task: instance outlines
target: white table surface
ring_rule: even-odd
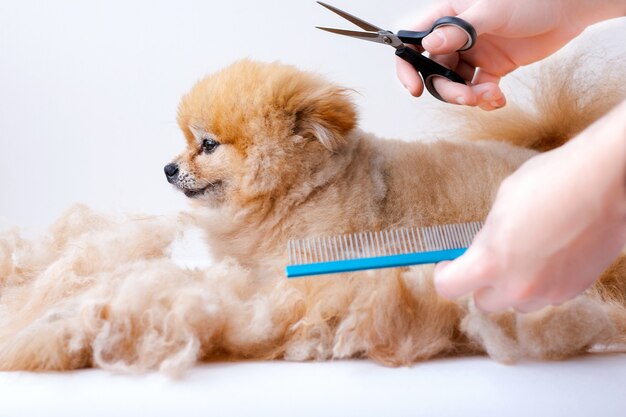
[[[177,380],[157,373],[139,375],[116,375],[106,371],[90,369],[64,373],[0,373],[0,416],[277,416],[479,416],[626,416],[626,354],[596,354],[561,362],[525,362],[513,366],[499,364],[483,357],[458,358],[428,361],[408,368],[386,368],[367,361],[356,360],[312,363],[268,362],[224,363],[198,365]]]

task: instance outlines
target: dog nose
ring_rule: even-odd
[[[179,171],[178,165],[174,163],[170,163],[164,167],[164,171],[168,181],[170,181],[174,178],[175,178]]]

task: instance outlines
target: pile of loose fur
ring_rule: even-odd
[[[193,365],[197,360],[214,360],[228,357],[245,358],[324,359],[368,356],[392,366],[440,355],[479,353],[486,352],[499,361],[510,362],[523,357],[559,358],[582,352],[597,344],[609,345],[623,340],[626,311],[623,303],[609,302],[593,291],[560,307],[528,315],[509,313],[486,315],[474,309],[468,298],[455,303],[438,298],[428,276],[431,268],[423,267],[388,275],[373,270],[360,276],[360,285],[351,287],[352,293],[334,293],[331,277],[325,289],[325,302],[307,306],[306,281],[289,281],[280,276],[260,278],[229,260],[199,270],[179,267],[168,255],[170,245],[191,220],[187,217],[171,218],[127,216],[122,218],[105,217],[81,205],[67,211],[40,241],[25,241],[15,231],[0,236],[0,370],[64,370],[93,366],[118,371],[138,371],[156,369],[175,374]],[[378,286],[380,280],[387,280],[390,285]]]

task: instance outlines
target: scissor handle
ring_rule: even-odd
[[[423,38],[433,32],[436,28],[444,26],[454,26],[464,31],[468,38],[467,42],[457,51],[464,51],[472,48],[476,41],[477,35],[476,31],[472,25],[463,19],[453,16],[444,16],[435,21],[432,27],[426,31],[410,31],[402,30],[398,31],[397,35],[403,43],[421,46]]]
[[[421,74],[426,88],[433,97],[445,102],[445,101],[438,93],[433,84],[434,78],[440,76],[457,83],[465,84],[465,80],[455,72],[422,55],[418,52],[406,46],[396,49],[395,54],[399,57],[408,62]]]

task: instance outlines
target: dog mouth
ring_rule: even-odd
[[[182,190],[186,196],[186,197],[191,198],[196,198],[202,196],[206,193],[214,190],[220,186],[221,186],[222,182],[223,181],[217,181],[212,183],[211,183],[204,187],[195,189],[184,189]]]

